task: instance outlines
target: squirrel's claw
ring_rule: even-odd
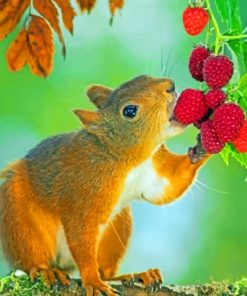
[[[197,137],[197,143],[194,147],[190,147],[188,150],[188,156],[193,164],[197,163],[199,161],[204,158],[207,154],[202,144],[201,140],[201,136],[200,133]]]
[[[62,285],[64,286],[68,286],[70,283],[70,281],[68,275],[63,271],[57,268],[46,268],[48,269],[42,268],[44,269],[38,268],[32,268],[30,272],[30,277],[32,281],[33,281],[38,278],[39,274],[41,276],[46,286],[50,287],[58,282]]]
[[[151,292],[156,292],[160,290],[161,288],[162,280],[161,271],[160,273],[159,269],[150,269],[147,271],[139,274],[135,274],[135,282],[137,283],[141,283],[144,285],[145,289],[148,293]]]
[[[122,296],[122,293],[119,291],[115,289],[110,286],[106,285],[105,285],[101,288],[96,288],[92,286],[88,286],[84,289],[86,289],[86,296],[98,296],[102,295],[107,296],[114,296],[118,295]]]
[[[125,287],[129,287],[127,288],[133,287],[135,282],[134,277],[130,278],[132,279],[126,280],[122,280],[122,285]]]

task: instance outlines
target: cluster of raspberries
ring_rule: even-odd
[[[212,154],[220,152],[224,147],[226,142],[232,142],[239,152],[247,152],[247,141],[246,137],[247,131],[247,122],[243,111],[240,106],[234,103],[226,103],[227,96],[225,92],[221,89],[228,84],[233,74],[234,69],[233,64],[227,56],[221,55],[214,55],[206,48],[202,46],[198,46],[193,51],[189,60],[189,69],[192,77],[198,81],[205,81],[210,89],[207,93],[193,89],[185,89],[179,97],[174,112],[174,118],[185,125],[193,124],[201,130],[201,139],[205,151]]]

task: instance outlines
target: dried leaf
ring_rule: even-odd
[[[88,11],[89,14],[91,10],[92,10],[96,3],[96,0],[77,0],[77,2],[82,12]]]
[[[16,38],[10,45],[7,51],[6,56],[10,70],[15,71],[22,69],[27,62],[28,56],[27,36],[27,32],[26,29],[22,29],[19,33]]]
[[[0,9],[0,40],[4,39],[16,26],[22,16],[24,12],[30,4],[30,0],[10,0],[6,2],[2,0],[1,5],[2,9]]]
[[[51,73],[53,65],[54,46],[52,33],[51,29],[46,20],[41,17],[33,15],[29,25],[28,32],[28,43],[29,49],[28,62],[32,73],[39,76],[44,77],[48,76]]]
[[[63,55],[65,58],[66,52],[65,43],[64,39],[59,23],[58,16],[58,12],[56,7],[52,1],[50,0],[34,0],[33,3],[34,8],[49,22],[51,26],[55,31],[58,35],[58,37],[63,47],[62,50]]]
[[[54,0],[54,2],[58,5],[61,10],[62,14],[63,22],[65,26],[72,35],[73,33],[73,19],[76,15],[76,14],[74,10],[69,1],[70,0]]]
[[[8,3],[8,0],[0,0],[0,11],[3,10]]]
[[[111,14],[114,15],[117,9],[122,9],[124,5],[124,0],[109,0],[109,5]]]

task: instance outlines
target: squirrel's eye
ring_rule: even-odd
[[[123,116],[128,119],[132,119],[136,116],[138,108],[138,106],[133,105],[129,105],[125,107],[124,106],[123,112]]]

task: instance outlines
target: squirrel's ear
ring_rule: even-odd
[[[112,92],[113,91],[109,88],[99,85],[94,85],[90,87],[89,87],[87,91],[87,95],[93,104],[97,106],[99,108],[104,104],[109,96]]]
[[[79,118],[82,123],[86,126],[90,125],[99,121],[100,117],[99,113],[91,111],[82,110],[80,109],[75,109],[77,110],[73,110],[74,114]]]

